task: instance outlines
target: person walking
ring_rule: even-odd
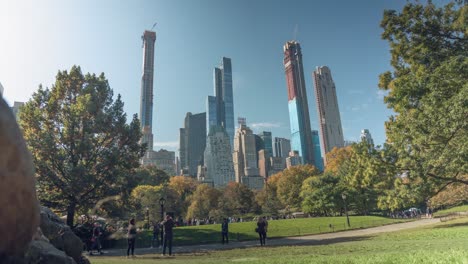
[[[135,257],[134,254],[135,243],[136,239],[137,231],[135,220],[134,218],[130,219],[128,228],[127,237],[128,246],[127,251],[127,258],[131,257],[130,256],[130,252],[132,257]]]
[[[256,229],[259,235],[260,242],[261,246],[264,246],[266,242],[267,224],[267,223],[264,217],[259,217],[259,218],[257,222],[257,229]]]
[[[227,218],[224,218],[222,223],[221,226],[222,240],[222,244],[226,243],[225,242],[225,240],[227,245],[229,243],[228,232],[228,222]]]
[[[151,248],[156,247],[160,247],[159,239],[160,231],[160,224],[157,222],[153,222],[153,235],[151,243]]]
[[[94,222],[94,227],[92,233],[92,239],[93,245],[92,243],[91,251],[90,255],[92,255],[92,250],[97,249],[98,253],[98,254],[102,255],[103,254],[101,250],[101,243],[100,239],[102,235],[102,229],[99,223],[97,221],[95,224]]]
[[[175,225],[175,223],[171,216],[167,214],[166,219],[162,224],[164,233],[163,247],[163,251],[162,255],[164,256],[166,252],[166,247],[168,247],[168,250],[169,256],[172,256],[172,251],[173,233],[173,229]]]

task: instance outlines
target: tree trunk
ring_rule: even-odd
[[[66,220],[67,225],[71,228],[73,228],[76,205],[76,202],[73,201],[72,200],[67,208],[67,222]]]

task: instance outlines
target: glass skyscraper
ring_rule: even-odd
[[[207,97],[206,108],[206,131],[207,135],[209,134],[211,126],[212,127],[218,126],[218,117],[217,113],[218,111],[217,102],[217,98],[214,96],[209,96]]]
[[[147,151],[153,151],[152,117],[153,107],[153,86],[154,64],[154,46],[156,38],[156,32],[146,30],[142,36],[143,44],[143,72],[141,82],[141,96],[140,113],[141,127],[143,132],[142,139],[142,143],[147,143]]]
[[[291,151],[297,151],[299,156],[303,158],[304,163],[314,165],[315,163],[309,113],[307,97],[304,78],[302,58],[301,48],[299,43],[295,41],[288,41],[284,46],[284,63],[288,93],[288,104],[290,120],[291,138]]]
[[[312,136],[314,148],[314,153],[316,160],[314,161],[316,161],[314,165],[317,168],[321,171],[324,171],[324,166],[322,157],[321,152],[321,148],[319,136],[319,132],[316,130],[312,130]]]

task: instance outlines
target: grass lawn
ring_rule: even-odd
[[[312,246],[259,247],[253,248],[218,251],[202,254],[195,254],[178,255],[173,258],[164,258],[154,255],[145,255],[133,260],[128,260],[121,257],[101,257],[92,259],[92,264],[109,264],[132,263],[136,264],[157,263],[190,264],[201,263],[205,264],[234,263],[275,263],[279,264],[288,263],[302,264],[317,263],[442,263],[468,263],[468,217],[421,228],[377,235],[372,237],[349,238],[343,241],[328,245]]]
[[[438,211],[434,213],[434,216],[437,217],[443,216],[447,215],[451,213],[462,212],[468,212],[468,205],[461,205],[463,206],[458,206],[443,210]]]
[[[295,236],[339,231],[348,229],[346,225],[346,217],[318,217],[316,218],[303,218],[269,221],[268,236],[272,238],[279,237]],[[214,225],[206,225],[183,227],[179,227],[174,230],[174,244],[179,245],[188,245],[212,243],[218,243],[220,240],[220,234],[221,224]],[[258,235],[254,230],[256,226],[256,222],[244,222],[240,223],[232,223],[229,225],[230,239],[243,241],[257,239]],[[351,229],[364,228],[405,221],[404,219],[393,219],[376,216],[350,216]],[[137,247],[149,247],[152,233],[146,232],[137,236]],[[119,239],[112,248],[126,248],[127,244],[126,239]]]

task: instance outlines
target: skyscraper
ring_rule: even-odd
[[[259,134],[259,135],[263,142],[263,144],[264,148],[268,155],[268,157],[272,157],[273,155],[272,133],[267,131],[264,131]]]
[[[374,142],[370,133],[368,129],[365,129],[361,130],[361,136],[360,134],[361,141],[366,141],[369,145],[373,146],[374,144]]]
[[[225,127],[226,131],[230,138],[232,146],[234,135],[234,108],[233,97],[232,76],[232,72],[231,59],[224,57],[222,59],[221,65],[214,68],[214,87],[216,99],[216,110],[217,125]]]
[[[281,157],[285,158],[289,156],[289,152],[291,151],[291,145],[290,140],[283,138],[275,137],[274,148],[275,153],[275,157]]]
[[[207,135],[209,134],[210,130],[210,128],[214,126],[218,126],[217,121],[218,123],[217,108],[217,97],[213,96],[209,96],[207,97],[206,106],[206,131]]]
[[[284,46],[284,63],[288,93],[288,103],[290,119],[291,139],[291,150],[297,151],[299,156],[303,158],[304,163],[309,164],[315,164],[315,159],[313,149],[313,145],[311,131],[310,120],[303,68],[301,48],[299,43],[295,41],[288,41]]]
[[[237,130],[235,134],[234,141],[233,160],[235,175],[236,182],[242,183],[246,185],[250,188],[257,189],[261,188],[263,185],[263,178],[259,176],[258,161],[258,154],[256,146],[255,134],[245,125],[241,125]]]
[[[212,126],[208,135],[204,155],[204,160],[206,171],[203,180],[206,183],[211,183],[215,187],[219,187],[226,186],[230,181],[235,181],[230,141],[228,136],[223,127],[216,126]]]
[[[203,164],[203,157],[206,144],[206,113],[193,114],[189,112],[186,115],[184,123],[184,128],[180,128],[180,157],[181,167],[184,171],[186,170],[190,176],[195,177],[197,176],[197,166]]]
[[[321,153],[321,148],[320,143],[319,134],[317,130],[312,130],[312,135],[314,147],[314,154],[316,158],[316,163],[313,165],[322,172],[324,169],[323,161]]]
[[[142,143],[147,143],[147,151],[152,151],[153,149],[152,117],[153,107],[153,86],[154,64],[154,46],[156,38],[156,32],[146,30],[142,36],[143,44],[143,72],[141,82],[141,93],[140,116],[141,126],[143,134],[142,139]]]
[[[341,123],[340,115],[336,93],[336,88],[332,78],[330,69],[326,66],[317,67],[313,74],[315,91],[317,106],[317,111],[319,119],[321,138],[321,143],[324,155],[336,147],[340,148],[344,146],[344,140]]]

